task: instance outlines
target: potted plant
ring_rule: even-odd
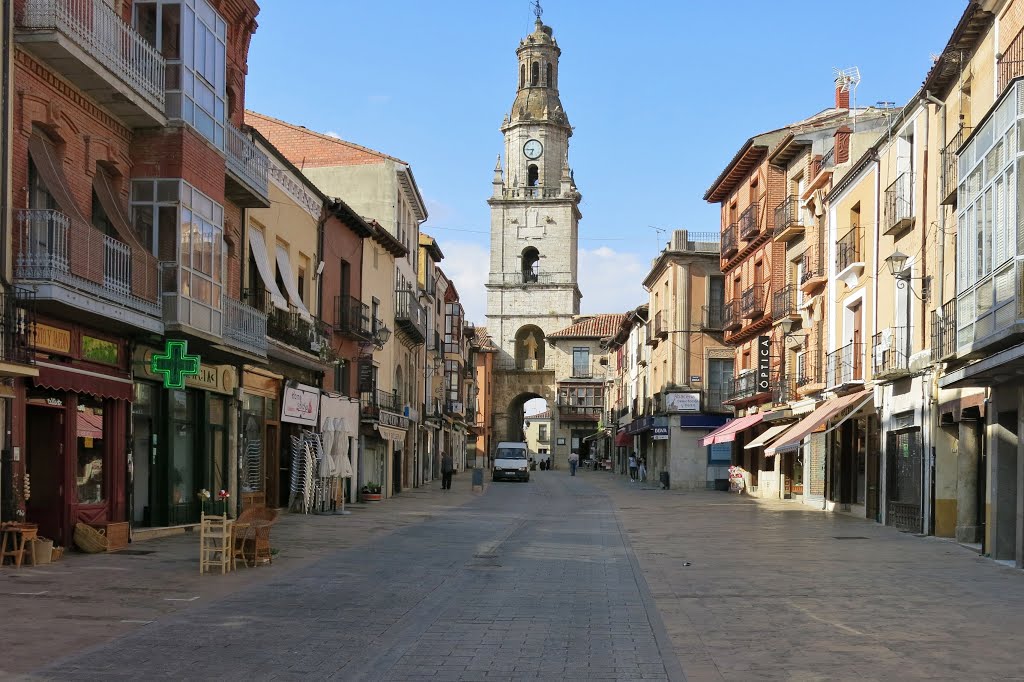
[[[364,484],[361,490],[361,497],[364,502],[378,502],[382,500],[381,488],[381,484],[372,481]]]

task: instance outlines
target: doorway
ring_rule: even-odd
[[[25,468],[30,480],[31,495],[26,503],[28,521],[39,524],[39,535],[51,538],[66,546],[71,537],[65,531],[66,490],[65,485],[64,408],[30,405],[26,406],[26,459]]]
[[[402,488],[402,450],[395,448],[392,454],[392,490],[393,494],[397,494],[401,492]]]

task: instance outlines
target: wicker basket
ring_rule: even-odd
[[[105,535],[91,526],[80,522],[75,525],[74,538],[75,544],[83,551],[89,553],[98,553],[107,551],[107,539]]]
[[[53,541],[45,538],[37,538],[30,542],[28,549],[31,553],[33,566],[37,566],[47,564],[51,562],[53,549]]]
[[[51,562],[56,562],[62,558],[64,551],[64,547],[60,546],[56,546],[52,548],[51,558]]]

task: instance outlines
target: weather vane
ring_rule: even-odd
[[[543,9],[542,8],[539,0],[534,0],[532,4],[532,8],[538,22],[540,21],[543,13]]]

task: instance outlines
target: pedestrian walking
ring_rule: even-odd
[[[638,460],[638,480],[645,483],[647,474],[646,463],[645,457],[641,456]]]
[[[576,451],[572,451],[569,457],[569,463],[571,475],[574,476],[576,475],[576,471],[579,463],[579,456]]]
[[[628,462],[629,474],[631,482],[635,481],[637,473],[637,457],[635,452],[630,455]]]
[[[441,460],[442,486],[442,490],[449,490],[451,487],[452,476],[454,471],[453,460],[450,454],[443,452]]]

